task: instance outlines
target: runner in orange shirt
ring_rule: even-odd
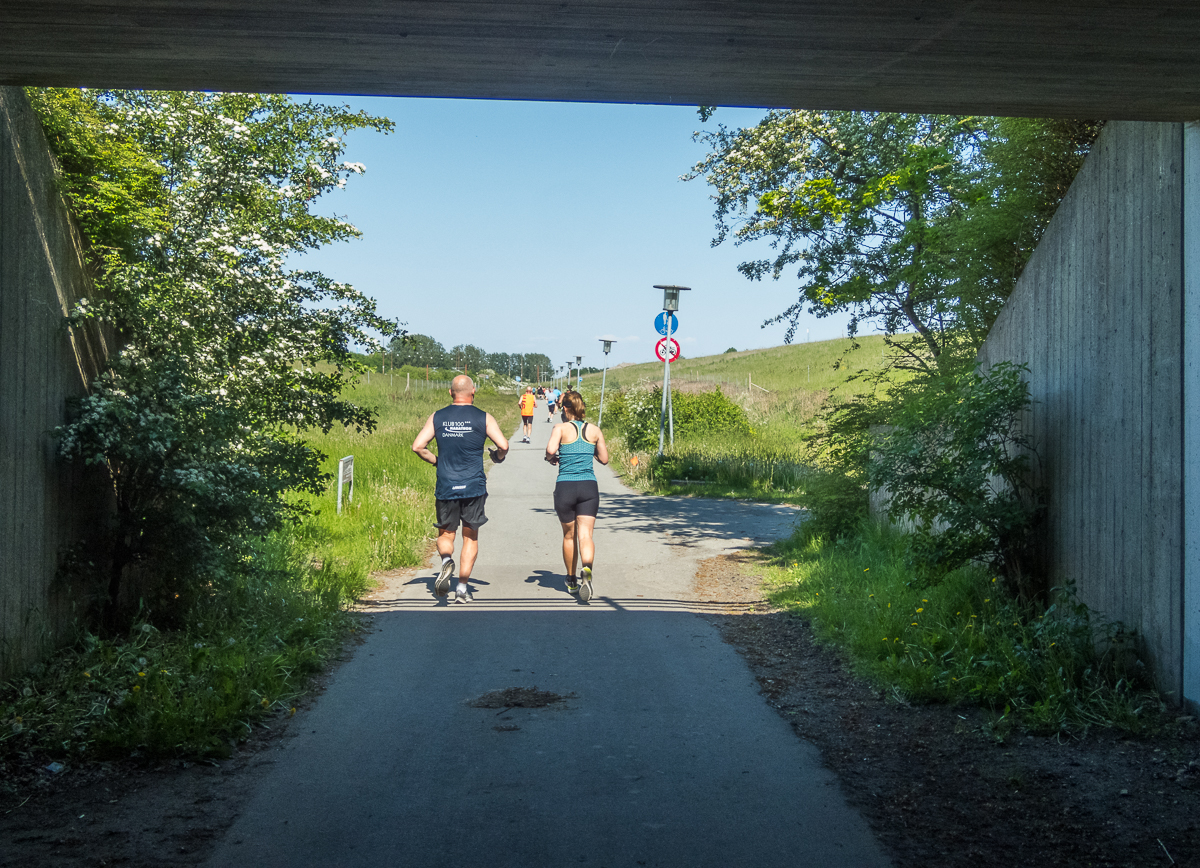
[[[536,397],[534,396],[532,386],[528,386],[525,392],[519,400],[519,406],[523,427],[523,443],[530,443],[530,437],[532,430],[533,415],[536,409]]]

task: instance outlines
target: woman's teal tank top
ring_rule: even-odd
[[[586,441],[583,435],[583,423],[577,420],[571,420],[577,429],[578,437],[570,443],[559,445],[558,481],[579,481],[596,480],[593,465],[595,450],[595,444]]]

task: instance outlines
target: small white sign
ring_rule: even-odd
[[[340,459],[338,465],[337,494],[337,514],[342,513],[343,493],[343,484],[348,485],[348,501],[353,503],[354,477],[354,459],[352,455]]]

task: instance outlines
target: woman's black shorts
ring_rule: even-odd
[[[554,491],[554,508],[561,523],[574,522],[577,516],[597,517],[599,505],[598,484],[596,480],[578,480],[576,481],[558,481]]]

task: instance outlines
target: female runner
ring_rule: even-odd
[[[584,421],[586,409],[583,399],[577,391],[570,390],[561,395],[561,405],[567,421],[556,425],[551,434],[546,449],[546,460],[559,466],[554,496],[554,506],[563,530],[563,558],[567,573],[567,590],[578,594],[581,601],[588,602],[592,596],[592,571],[594,556],[593,532],[599,505],[598,483],[593,468],[594,459],[607,466],[609,456],[603,433],[598,427]],[[582,572],[576,577],[577,561],[582,561]]]

